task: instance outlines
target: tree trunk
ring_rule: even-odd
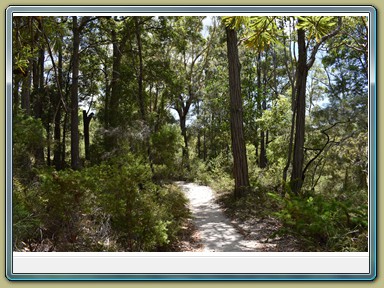
[[[68,113],[65,111],[63,123],[62,144],[61,162],[61,166],[62,168],[66,167],[66,143],[67,127],[68,117]]]
[[[117,134],[112,131],[119,126],[120,116],[120,109],[121,87],[121,64],[122,54],[124,50],[124,46],[128,38],[125,34],[120,42],[119,42],[117,33],[114,28],[111,32],[112,42],[112,52],[113,56],[112,65],[112,76],[110,86],[110,93],[107,93],[106,105],[105,108],[106,119],[105,127],[111,131],[105,137],[105,147],[107,151],[111,151],[117,147]]]
[[[233,171],[235,182],[235,197],[238,198],[245,195],[249,186],[248,170],[245,144],[243,128],[243,121],[240,74],[240,65],[238,56],[237,39],[237,35],[236,31],[227,27],[226,29],[227,39],[227,52],[229,68],[230,107],[230,121],[231,131],[232,149],[234,164]]]
[[[200,159],[202,158],[201,147],[201,135],[200,122],[199,125],[197,128],[197,147],[196,147],[198,158]],[[198,120],[200,117],[200,103],[201,102],[197,101],[196,106],[196,116]]]
[[[53,162],[56,169],[56,170],[60,170],[62,169],[61,154],[61,93],[57,93],[56,96],[56,101],[55,105],[56,113],[54,121],[54,157]],[[58,53],[58,81],[59,85],[58,89],[62,89],[60,88],[63,87],[62,82],[63,78],[62,63],[63,65],[62,56],[62,52],[61,47]]]
[[[23,78],[22,83],[21,102],[21,107],[24,111],[26,115],[30,115],[30,103],[31,83],[31,72],[29,68],[32,66],[30,64],[27,72],[27,76]]]
[[[290,166],[291,162],[291,158],[293,146],[293,138],[295,125],[296,113],[296,107],[294,107],[292,113],[291,124],[290,135],[289,144],[288,148],[287,161],[286,165],[283,170],[283,181],[286,182],[287,180],[287,176],[288,170]]]
[[[20,76],[15,74],[13,76],[13,113],[14,115],[18,115],[17,114],[19,110],[20,101],[19,96],[20,77]]]
[[[79,122],[78,117],[78,86],[79,64],[79,55],[80,37],[80,33],[78,25],[77,16],[73,16],[73,47],[72,76],[71,99],[71,168],[77,171],[80,167],[79,144],[79,135],[78,126]]]
[[[189,151],[188,140],[186,124],[186,115],[179,115],[180,117],[180,123],[181,133],[183,137],[184,142],[184,146],[182,152],[183,158],[183,162],[184,160],[185,164],[188,164],[189,156]]]
[[[290,184],[292,192],[296,194],[300,193],[301,188],[303,184],[304,178],[303,171],[304,153],[305,119],[305,115],[306,107],[305,103],[306,91],[306,84],[308,71],[307,62],[307,53],[305,39],[305,31],[302,29],[298,29],[297,33],[298,35],[298,54],[299,52],[298,61],[297,73],[296,88],[296,119],[295,140],[293,150],[293,167],[291,176],[291,180]]]
[[[203,159],[205,163],[207,156],[207,152],[206,137],[206,130],[204,127],[203,134]]]
[[[86,110],[83,110],[83,120],[84,136],[85,154],[85,159],[89,161],[90,161],[90,149],[89,130],[90,122],[94,114],[92,113],[91,112],[88,116]]]
[[[263,130],[261,130],[260,141],[260,158],[259,167],[262,168],[266,168],[267,164],[266,145],[266,132]],[[266,103],[265,99],[263,99],[262,104],[262,109],[261,113],[263,114],[266,109]]]

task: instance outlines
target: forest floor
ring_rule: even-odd
[[[215,193],[210,187],[198,185],[194,183],[177,182],[189,200],[189,208],[192,214],[192,218],[184,227],[185,232],[181,240],[179,250],[184,251],[215,252],[292,252],[300,250],[298,241],[292,237],[272,237],[273,233],[279,229],[280,225],[276,219],[269,217],[265,217],[261,219],[250,219],[246,221],[240,221],[237,219],[231,219],[226,216],[222,208],[217,202]]]

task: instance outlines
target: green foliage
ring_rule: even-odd
[[[268,193],[280,206],[282,209],[274,214],[283,222],[283,227],[279,233],[285,233],[292,234],[301,239],[306,250],[315,251],[367,251],[367,241],[363,242],[360,240],[356,243],[354,243],[360,234],[367,235],[367,205],[361,205],[357,207],[348,201],[341,201],[335,198],[329,197],[319,194],[309,193],[305,196],[288,193],[283,197],[274,193]]]
[[[191,166],[188,173],[189,177],[187,180],[194,181],[203,185],[207,185],[213,188],[216,192],[231,191],[234,187],[233,178],[231,174],[232,164],[232,160],[231,156],[226,154],[227,153],[220,152],[216,157],[204,162],[204,161],[198,158],[193,158],[191,162]]]
[[[155,177],[157,178],[170,179],[178,177],[178,167],[177,154],[180,150],[182,146],[182,140],[179,128],[173,125],[163,125],[159,131],[151,135],[151,147],[153,147],[151,154],[151,160],[154,165],[155,169]]]
[[[166,243],[172,243],[176,241],[181,227],[186,218],[190,217],[189,209],[186,209],[188,202],[180,188],[176,185],[172,184],[168,184],[160,188],[157,193],[156,200],[158,204],[162,210],[163,221],[167,222],[166,230],[168,242]],[[168,248],[163,246],[162,249],[166,249]]]
[[[226,26],[231,28],[240,29],[243,25],[247,25],[249,23],[250,17],[242,16],[223,16],[222,19],[224,23]]]
[[[28,245],[31,251],[31,244],[40,240],[40,222],[41,218],[39,216],[42,207],[40,202],[36,198],[36,190],[30,189],[30,191],[15,177],[13,177],[13,193],[12,202],[13,240],[14,246],[16,250],[23,246]]]
[[[337,24],[337,17],[329,16],[310,16],[302,17],[298,17],[299,22],[296,26],[297,29],[301,29],[308,30],[308,39],[311,39],[314,35],[315,37],[317,42],[319,42],[321,38],[322,37],[328,34],[333,27]]]
[[[290,123],[292,113],[290,100],[286,97],[280,94],[279,97],[272,101],[272,109],[264,111],[262,117],[256,120],[256,121],[264,131],[269,131],[275,135],[282,134],[287,126],[288,128]]]
[[[194,181],[211,186],[220,194],[233,189],[227,59],[224,27],[217,24],[219,17],[205,23],[204,16],[180,16],[140,17],[139,27],[135,27],[133,17],[91,18],[81,28],[81,50],[86,52],[79,62],[79,101],[82,107],[96,113],[91,123],[91,159],[81,171],[64,170],[56,171],[43,165],[52,165],[53,147],[61,146],[60,158],[66,161],[70,154],[70,119],[66,99],[71,88],[72,28],[71,16],[49,17],[14,17],[13,22],[14,97],[13,134],[13,204],[14,246],[16,250],[45,251],[50,249],[68,251],[144,251],[167,250],[175,239],[182,221],[187,215],[185,196],[173,185],[157,185],[173,179]],[[245,133],[251,189],[245,198],[237,199],[225,195],[226,207],[241,219],[271,215],[274,211],[284,225],[286,232],[301,236],[310,250],[347,251],[365,251],[367,246],[368,102],[368,22],[366,17],[344,17],[340,33],[327,40],[308,74],[306,109],[304,155],[305,178],[302,189],[305,195],[281,197],[284,189],[281,184],[283,169],[287,162],[292,112],[291,96],[295,96],[297,61],[297,29],[305,29],[307,53],[312,51],[318,41],[335,29],[339,18],[319,16],[249,17],[222,17],[222,24],[237,30],[241,44],[239,50]],[[185,146],[171,108],[186,118],[189,159],[182,159],[181,148]],[[48,49],[49,44],[60,76],[54,73],[52,63],[38,53]],[[259,165],[262,137],[266,151],[267,166],[261,169]],[[26,104],[25,95],[30,95],[29,117],[19,107]],[[60,128],[61,143],[51,141]],[[59,70],[58,58],[64,60]],[[59,94],[64,97],[58,106]],[[202,27],[209,22],[211,27]]]
[[[41,120],[26,115],[21,111],[13,116],[12,122],[13,126],[12,133],[13,140],[12,153],[13,158],[14,174],[18,176],[19,180],[24,183],[28,183],[33,178],[34,174],[32,167],[34,167],[36,163],[35,155],[37,150],[44,148],[44,129]]]
[[[177,240],[177,234],[183,221],[188,215],[185,196],[176,186],[168,185],[163,187],[153,184],[151,179],[152,175],[149,166],[137,157],[129,153],[125,157],[114,159],[107,163],[77,171],[70,170],[56,171],[49,169],[40,172],[39,179],[40,184],[32,190],[25,189],[19,182],[15,181],[14,198],[14,223],[15,247],[23,246],[22,241],[39,242],[43,239],[48,239],[53,243],[51,249],[58,251],[154,251],[158,249],[166,249]]]

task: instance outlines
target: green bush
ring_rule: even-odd
[[[226,157],[223,153],[219,153],[218,156],[209,160],[205,163],[201,160],[198,161],[196,167],[195,176],[193,180],[201,184],[210,186],[217,192],[223,192],[232,191],[234,187],[234,181],[231,175],[232,167],[231,157]]]
[[[184,194],[181,190],[179,186],[173,184],[169,184],[160,188],[157,194],[157,201],[163,211],[164,220],[168,223],[167,228],[167,236],[169,240],[169,244],[177,240],[178,233],[180,230],[185,220],[190,217],[190,213],[187,208],[188,201]]]
[[[37,251],[44,250],[39,246],[44,240],[49,240],[51,251],[146,251],[167,250],[177,239],[177,234],[184,220],[188,216],[187,201],[180,189],[173,185],[156,185],[152,180],[152,172],[147,161],[130,153],[126,153],[101,164],[75,171],[70,169],[58,171],[48,167],[36,171],[37,177],[35,182],[27,186],[21,183],[18,178],[14,178],[13,201],[13,214],[14,246],[16,250],[23,250],[27,249]]]
[[[179,129],[173,125],[163,125],[159,131],[151,135],[151,160],[153,164],[155,174],[155,178],[164,179],[177,179],[180,175],[180,164],[177,159],[178,159],[177,154],[180,150],[182,145],[181,142],[182,141]]]
[[[273,193],[268,194],[281,205],[281,210],[275,214],[283,223],[283,227],[280,233],[290,233],[295,235],[301,239],[305,248],[311,251],[341,251],[358,249],[361,251],[367,251],[367,242],[363,243],[359,242],[357,247],[353,242],[354,237],[367,232],[367,206],[360,206],[357,210],[352,203],[347,203],[319,194],[295,195],[288,193],[283,197]]]
[[[16,177],[13,177],[13,186],[12,209],[12,215],[13,227],[12,231],[13,237],[13,246],[16,251],[26,248],[33,251],[32,244],[42,240],[40,239],[41,215],[41,204],[36,194],[36,191],[32,189],[28,190]]]
[[[92,179],[91,175],[87,175],[87,170],[79,171],[68,170],[58,171],[46,171],[40,174],[41,188],[41,200],[45,206],[43,222],[47,236],[51,239],[57,250],[77,250],[83,235],[82,223],[85,214],[91,211],[89,200],[92,194],[96,183]]]
[[[127,164],[122,166],[114,164],[104,166],[104,172],[107,177],[104,181],[103,187],[98,198],[100,207],[111,216],[112,229],[114,230],[117,236],[117,241],[123,250],[134,251],[152,251],[170,244],[174,240],[183,219],[187,216],[185,207],[186,201],[183,194],[179,190],[174,187],[169,185],[161,187],[152,183],[150,167],[138,158],[128,154],[123,161]]]
[[[24,184],[28,184],[35,175],[33,168],[38,164],[35,156],[38,150],[42,150],[44,143],[44,128],[40,119],[36,119],[30,116],[26,116],[20,111],[19,113],[13,116],[12,123],[13,124],[12,135],[13,142],[12,144],[14,175],[17,175],[18,179]]]

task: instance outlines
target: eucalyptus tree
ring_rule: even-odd
[[[174,44],[174,49],[172,55],[172,64],[177,74],[174,84],[174,99],[173,108],[178,113],[181,132],[184,140],[183,155],[184,160],[187,165],[189,157],[189,145],[187,127],[187,119],[191,108],[199,99],[204,82],[204,72],[210,58],[212,35],[205,39],[202,33],[203,29],[203,22],[204,16],[191,17],[187,16],[173,18],[172,24]],[[214,31],[210,33],[216,33]]]
[[[312,67],[316,59],[316,55],[320,47],[329,39],[334,36],[340,31],[342,23],[342,17],[330,17],[314,16],[312,17],[299,17],[297,26],[298,58],[296,80],[296,92],[295,107],[297,116],[295,126],[295,135],[293,153],[293,163],[290,184],[292,191],[297,194],[300,192],[305,177],[304,160],[305,123],[307,78],[309,69]],[[334,29],[333,27],[336,23],[337,20],[337,25]],[[306,30],[308,35],[306,38]],[[305,40],[308,36],[308,41]]]
[[[226,27],[227,41],[227,50],[229,71],[230,116],[232,147],[233,158],[234,164],[233,171],[235,182],[235,197],[244,197],[250,185],[249,184],[248,168],[245,143],[243,128],[243,114],[241,93],[240,66],[237,44],[237,34],[235,30],[229,27]]]
[[[294,91],[293,108],[294,114],[292,123],[295,127],[290,130],[295,131],[294,135],[292,170],[290,182],[291,189],[295,193],[299,193],[306,175],[303,170],[304,160],[305,124],[306,100],[307,78],[308,72],[314,64],[318,50],[325,42],[336,35],[340,31],[342,22],[341,17],[308,16],[306,17],[297,17],[297,22],[295,26],[297,35],[298,55],[297,63],[295,68]],[[278,39],[278,35],[282,35],[285,26],[277,24],[285,18],[271,17],[225,17],[225,21],[230,25],[237,28],[244,27],[248,33],[245,43],[250,47],[259,51],[264,51],[273,43],[281,43]],[[291,157],[289,152],[288,159]]]

